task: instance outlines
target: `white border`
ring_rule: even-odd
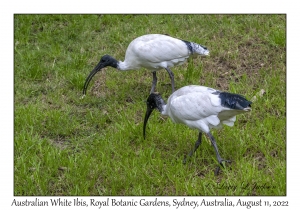
[[[55,0],[49,1],[20,1],[13,0],[2,3],[0,16],[1,26],[0,38],[1,44],[1,80],[0,87],[2,98],[1,103],[1,123],[0,127],[1,131],[0,164],[1,168],[0,197],[0,207],[10,207],[14,198],[13,193],[13,85],[13,15],[16,13],[139,13],[162,13],[166,14],[171,13],[211,13],[215,14],[220,13],[248,13],[252,14],[261,13],[276,13],[287,14],[287,118],[287,159],[288,163],[287,192],[287,196],[279,197],[227,197],[231,200],[236,201],[241,198],[246,201],[261,199],[272,201],[283,200],[288,200],[291,208],[297,206],[296,196],[299,188],[299,162],[296,156],[299,152],[299,139],[296,132],[297,130],[296,123],[299,115],[298,109],[299,88],[295,85],[299,83],[298,76],[300,71],[297,60],[299,60],[299,24],[300,20],[298,11],[296,5],[287,1],[274,1],[276,0],[260,1],[255,0],[244,2],[237,0],[228,2],[220,0],[216,1],[159,1],[155,0],[147,1],[141,1],[137,6],[135,1],[122,0],[116,1],[60,1]],[[132,197],[138,200],[144,198],[151,200],[156,197]],[[206,197],[208,200],[217,198],[219,201],[226,197]],[[164,197],[171,203],[175,197]],[[77,197],[83,199],[89,201],[90,197]],[[48,200],[52,197],[38,197],[42,199]],[[21,200],[29,197],[16,197]],[[72,200],[76,197],[63,197]],[[110,197],[117,199],[122,199],[122,197]],[[197,198],[191,197],[186,198],[192,200]],[[220,207],[210,207],[210,209],[215,209]],[[132,207],[124,207],[127,209],[132,209]],[[131,197],[125,197],[130,201]],[[60,210],[67,207],[59,207]],[[101,200],[105,198],[96,197]]]

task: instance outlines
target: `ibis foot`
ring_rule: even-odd
[[[230,160],[221,159],[219,162],[219,163],[224,169],[224,165],[223,162],[232,163],[232,161]],[[215,176],[219,175],[221,167],[220,169],[220,166],[218,166],[215,170],[214,175],[215,173]]]

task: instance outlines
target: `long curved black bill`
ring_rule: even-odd
[[[83,89],[83,95],[86,95],[86,91],[88,86],[94,75],[98,72],[104,67],[102,63],[100,61],[95,68],[91,71],[85,82]]]
[[[147,110],[145,115],[143,129],[143,136],[145,140],[146,129],[146,125],[149,118],[153,110],[154,109],[152,109],[148,106],[147,105]]]

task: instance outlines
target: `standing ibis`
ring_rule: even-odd
[[[166,115],[170,117],[174,123],[182,123],[193,129],[199,129],[199,134],[198,139],[195,144],[194,148],[189,154],[190,157],[197,149],[201,143],[202,133],[203,131],[208,136],[214,148],[218,162],[222,167],[224,162],[232,162],[229,160],[225,160],[220,156],[215,138],[213,136],[210,131],[211,128],[221,128],[223,124],[230,126],[233,126],[237,115],[251,110],[251,101],[246,100],[243,96],[236,94],[225,92],[202,86],[190,85],[181,88],[174,92],[168,99],[167,105],[159,93],[151,93],[147,100],[147,110],[145,116],[143,130],[143,134],[145,139],[146,124],[153,110],[157,108],[162,115]],[[216,171],[216,175],[219,171],[219,166]]]
[[[209,50],[205,47],[196,43],[191,42],[171,37],[171,36],[159,34],[147,34],[149,35],[144,35],[137,38],[132,41],[127,48],[124,61],[118,61],[110,55],[104,55],[100,60],[96,67],[91,71],[86,80],[84,86],[83,91],[83,95],[85,95],[88,86],[93,76],[103,68],[109,66],[123,71],[130,70],[135,70],[139,69],[143,67],[152,71],[153,77],[152,85],[150,93],[154,92],[157,82],[156,71],[163,68],[166,69],[171,79],[172,91],[173,93],[175,89],[174,81],[174,77],[173,73],[170,69],[170,67],[184,63],[189,56],[194,55],[199,55],[204,56],[209,55]]]

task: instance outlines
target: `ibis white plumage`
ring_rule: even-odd
[[[127,48],[124,61],[118,61],[110,55],[104,55],[100,60],[96,67],[91,71],[86,80],[84,85],[83,92],[85,96],[88,85],[93,76],[103,68],[109,66],[117,69],[122,71],[131,70],[135,70],[139,69],[143,67],[152,71],[153,77],[152,85],[150,93],[154,92],[157,82],[156,71],[160,69],[166,69],[171,79],[172,91],[173,93],[175,90],[174,77],[173,72],[169,69],[175,65],[179,65],[185,62],[187,58],[192,55],[197,55],[204,56],[209,55],[209,51],[206,47],[199,44],[175,38],[167,35],[157,34],[147,34],[149,35],[144,35],[137,38],[132,41]]]
[[[249,101],[243,96],[236,94],[225,92],[202,86],[190,85],[181,88],[174,92],[168,99],[167,104],[166,104],[159,93],[151,93],[147,100],[147,110],[145,116],[143,130],[143,134],[145,139],[146,125],[148,120],[152,112],[156,107],[162,115],[166,115],[170,117],[174,123],[182,123],[193,129],[199,129],[199,135],[194,148],[189,154],[190,157],[197,149],[201,143],[202,133],[206,133],[214,148],[219,164],[223,166],[223,162],[230,162],[229,160],[225,160],[220,156],[215,138],[213,136],[210,131],[211,128],[221,128],[223,124],[230,126],[233,126],[236,119],[236,115],[251,111],[251,101]],[[219,170],[218,166],[216,174]]]

